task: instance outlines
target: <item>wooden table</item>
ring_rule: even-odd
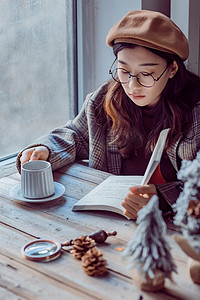
[[[136,226],[134,222],[116,214],[105,212],[72,212],[72,205],[110,175],[90,168],[80,164],[76,163],[54,172],[54,179],[64,185],[66,189],[65,194],[59,199],[41,204],[31,204],[25,203],[21,204],[13,200],[10,195],[10,189],[20,182],[20,176],[13,168],[10,176],[7,168],[4,176],[0,180],[0,299],[10,300],[15,299],[60,299],[92,299],[111,299],[115,300],[130,299],[137,300],[141,294],[144,299],[157,299],[161,300],[176,299],[200,299],[200,286],[192,283],[187,268],[187,258],[172,239],[173,230],[168,230],[167,239],[171,245],[173,257],[178,268],[178,274],[173,276],[175,283],[166,280],[166,287],[159,293],[143,293],[134,286],[131,276],[131,270],[127,269],[129,258],[122,258],[121,253],[115,248],[124,247],[133,236]],[[108,263],[109,272],[107,276],[99,277],[91,277],[85,274],[81,266],[81,262],[75,259],[68,249],[62,251],[62,255],[56,260],[49,262],[33,262],[21,257],[21,247],[29,242],[38,238],[55,240],[59,243],[88,234],[100,229],[104,229],[109,232],[117,229],[117,236],[108,238],[105,244],[98,245]]]

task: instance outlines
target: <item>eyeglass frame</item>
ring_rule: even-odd
[[[147,74],[151,76],[154,81],[153,85],[149,86],[146,86],[140,83],[138,79],[138,75],[143,72],[140,72],[135,75],[134,75],[127,71],[129,74],[129,78],[127,82],[123,82],[116,80],[113,76],[113,71],[111,71],[111,70],[117,59],[117,57],[112,64],[109,70],[109,73],[115,81],[120,83],[123,84],[127,84],[130,80],[130,79],[135,77],[136,78],[138,83],[142,86],[148,88],[150,88],[154,86],[157,81],[161,78],[168,68],[170,64],[167,64],[167,66],[161,74],[157,79],[155,78],[154,77],[151,73],[146,72]],[[124,69],[122,68],[117,68],[115,69],[114,70],[120,69]]]

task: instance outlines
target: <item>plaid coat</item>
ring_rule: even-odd
[[[52,165],[52,169],[54,170],[72,162],[78,159],[88,159],[90,167],[115,174],[120,174],[122,157],[118,150],[116,143],[109,144],[113,138],[111,131],[108,125],[103,126],[98,122],[97,113],[102,107],[102,100],[103,94],[105,94],[107,83],[103,83],[95,92],[88,95],[79,114],[72,120],[67,123],[66,125],[53,130],[49,135],[42,137],[36,141],[36,144],[30,146],[27,148],[39,145],[44,145],[48,147],[50,151],[49,161]],[[184,137],[181,136],[175,143],[168,148],[167,154],[175,170],[178,171],[178,163],[177,157],[181,160],[191,160],[195,158],[197,152],[200,148],[200,105],[197,105],[190,114],[185,116],[185,120],[188,124],[186,132],[184,132]],[[181,182],[177,181],[168,183],[156,185],[159,194],[170,204],[175,202],[180,192]],[[19,171],[21,152],[18,157],[17,164]]]

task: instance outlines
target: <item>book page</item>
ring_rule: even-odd
[[[149,162],[142,180],[141,184],[144,185],[148,183],[155,170],[160,162],[165,145],[168,133],[170,129],[171,128],[168,128],[161,131],[158,139],[153,152],[152,154]]]
[[[80,206],[82,207],[81,209],[87,209],[87,207],[83,208],[82,206],[86,206],[90,205],[90,210],[92,205],[95,209],[98,209],[97,206],[107,206],[116,207],[120,209],[120,210],[124,210],[121,204],[123,200],[128,193],[130,187],[136,185],[140,185],[142,180],[143,176],[121,176],[111,175],[94,189],[85,196],[74,205],[73,210],[80,209]]]
[[[152,175],[159,163],[162,155],[168,133],[170,129],[163,129],[160,134],[145,173],[144,176],[130,176],[122,175],[124,176],[116,175],[112,175],[110,176],[90,192],[80,200],[73,206],[73,211],[80,210],[104,210],[116,212],[122,214],[125,210],[121,204],[125,197],[129,192],[129,188],[136,185],[142,185],[147,184]]]

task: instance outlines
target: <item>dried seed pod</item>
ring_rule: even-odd
[[[71,249],[70,253],[72,253],[77,259],[81,259],[81,258],[89,249],[93,248],[96,244],[94,240],[88,236],[81,236],[81,238],[78,238],[72,241],[71,244]]]
[[[87,275],[92,276],[100,276],[106,273],[107,271],[107,262],[103,257],[103,255],[101,251],[96,248],[98,247],[94,247],[92,248],[86,252],[87,253],[83,256],[82,257],[81,262],[82,260],[82,267]]]
[[[188,205],[187,211],[188,215],[197,219],[200,218],[200,201],[198,200],[190,200],[189,204]]]

